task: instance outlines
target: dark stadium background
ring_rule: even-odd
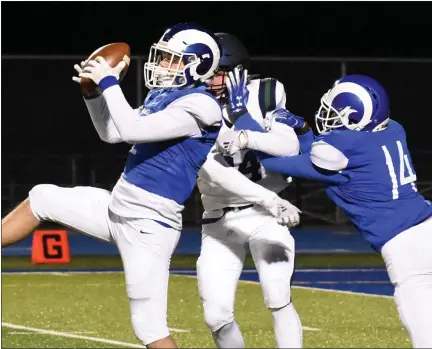
[[[432,180],[431,160],[432,150],[429,134],[432,127],[431,103],[432,91],[432,46],[430,40],[430,18],[427,3],[410,2],[145,2],[1,2],[2,82],[2,217],[25,196],[34,184],[51,183],[61,185],[91,185],[111,189],[121,172],[129,144],[112,145],[103,143],[94,130],[77,86],[72,82],[73,66],[97,48],[109,42],[124,41],[130,43],[134,60],[122,84],[126,97],[134,108],[140,105],[146,92],[142,79],[142,65],[152,43],[156,41],[167,27],[179,22],[196,22],[216,32],[221,31],[234,33],[247,45],[252,59],[252,72],[279,79],[286,86],[287,108],[312,123],[314,112],[319,106],[319,98],[341,74],[359,73],[368,74],[380,80],[388,89],[391,100],[392,117],[405,125],[421,191],[430,199]],[[346,223],[343,216],[326,197],[320,184],[297,180],[283,195],[295,201],[306,213],[302,225],[323,224],[342,225]],[[201,210],[200,197],[196,193],[188,202],[184,215],[185,225],[198,227]]]

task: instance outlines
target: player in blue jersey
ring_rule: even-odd
[[[307,151],[300,156],[277,158],[261,153],[256,153],[266,169],[290,175],[323,181],[329,196],[347,215],[362,235],[376,251],[380,252],[386,264],[390,279],[395,288],[394,297],[401,320],[408,332],[414,347],[432,348],[432,206],[418,192],[415,184],[416,176],[407,145],[405,131],[401,125],[390,118],[389,100],[385,89],[375,79],[360,75],[349,75],[336,81],[333,87],[321,98],[321,106],[316,114],[316,122],[319,135],[315,140],[309,135],[309,141],[301,147]],[[263,132],[262,128],[248,115],[244,101],[247,95],[244,90],[246,75],[236,74],[230,76],[230,99],[240,116],[235,122],[236,127],[245,130],[222,135],[217,145],[223,154],[232,154],[238,149],[248,148],[248,132]],[[303,120],[279,109],[276,122],[288,123],[292,125],[294,120],[301,128]]]
[[[61,188],[57,186],[45,184],[35,186],[29,193],[29,198],[22,203],[2,221],[2,246],[10,245],[26,237],[44,220],[53,221],[102,240],[116,243],[121,255],[125,272],[127,292],[130,302],[132,325],[137,337],[149,348],[176,348],[167,325],[167,294],[170,259],[178,241],[182,227],[182,212],[184,203],[191,194],[196,184],[197,173],[204,162],[218,135],[221,124],[221,105],[206,89],[205,82],[213,77],[218,67],[220,52],[216,39],[210,32],[198,26],[179,24],[166,31],[158,42],[151,47],[148,61],[144,66],[146,87],[151,88],[141,108],[133,109],[126,100],[117,80],[125,62],[112,69],[102,57],[75,67],[80,76],[73,78],[78,82],[84,77],[92,79],[100,88],[102,94],[95,96],[85,96],[84,100],[100,138],[109,143],[127,142],[133,145],[128,155],[125,168],[112,192],[90,187]]]

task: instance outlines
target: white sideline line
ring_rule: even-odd
[[[125,347],[138,348],[146,348],[145,346],[136,344],[100,338],[95,337],[85,336],[75,334],[66,332],[62,332],[50,330],[41,329],[24,326],[18,325],[2,322],[2,326],[15,329],[21,330],[25,330],[47,335],[60,336],[72,338],[81,339],[109,344],[117,345]]]
[[[313,290],[326,292],[337,293],[347,294],[352,295],[356,295],[372,297],[387,298],[392,299],[393,297],[394,296],[382,295],[372,294],[357,292],[339,290],[331,289],[326,289],[314,287],[302,286],[293,285],[290,287],[295,288],[310,290]],[[259,284],[259,282],[255,281],[243,280],[239,280],[240,283],[253,284]],[[170,274],[174,276],[193,278],[196,278],[196,275],[186,275]]]
[[[297,269],[296,268],[295,273],[330,273],[335,272],[339,273],[352,272],[384,272],[387,270],[385,269]],[[179,274],[192,274],[196,273],[196,270],[173,270],[170,272],[174,273]],[[257,269],[251,270],[252,269],[247,269],[242,271],[243,274],[251,274],[258,273]]]
[[[63,276],[69,276],[69,273],[65,272],[52,272],[52,275]]]
[[[314,290],[326,292],[335,293],[347,294],[354,295],[383,298],[393,299],[393,296],[384,295],[372,294],[365,293],[359,292],[346,291],[342,290],[328,289],[314,287],[302,286],[293,285],[292,288],[297,288],[301,289]]]
[[[123,271],[109,271],[111,270],[103,271],[67,271],[69,270],[55,272],[49,271],[19,271],[13,272],[3,271],[2,274],[7,275],[38,275],[43,274],[63,276],[68,276],[76,274],[108,274],[123,273]],[[296,269],[295,272],[298,273],[309,273],[316,272],[320,273],[333,272],[381,272],[386,271],[386,269],[380,268],[375,269],[373,268],[368,269],[360,268],[358,269]],[[176,270],[174,269],[169,271],[170,273],[181,274],[191,274],[196,273],[196,270]],[[257,273],[257,270],[246,269],[242,271],[242,273],[249,274],[253,273]]]
[[[351,284],[360,285],[358,284],[377,285],[388,285],[391,283],[388,281],[364,280],[360,280],[358,281],[315,281],[311,282],[307,281],[294,281],[293,286],[297,286],[308,285],[312,283],[315,284],[330,285]],[[125,283],[114,283],[116,284],[111,283],[107,284],[101,283],[80,283],[79,286],[96,287],[104,287],[108,285],[112,287],[123,287]],[[32,283],[25,286],[28,287],[52,287],[58,284],[54,283]],[[21,287],[23,284],[5,284],[1,287]],[[175,275],[185,275],[180,273]]]
[[[314,287],[303,286],[293,285],[292,288],[306,289],[327,292],[355,295],[373,297],[385,298],[392,299],[394,296],[372,294],[357,292],[347,291],[332,289],[326,289]],[[39,272],[2,272],[3,275],[28,275],[32,274],[36,275],[41,274],[48,274],[55,275],[62,272],[47,272],[41,271]],[[94,272],[82,271],[73,272],[69,271],[65,271],[65,273],[72,274],[95,274],[118,273],[123,273],[123,271],[98,271]],[[184,274],[185,271],[180,270],[178,271],[172,270],[169,275],[177,276],[181,276],[186,277],[195,278],[198,276],[194,275]],[[239,280],[239,282],[249,284],[260,284],[257,281]],[[352,269],[355,270],[366,270],[370,271],[372,269]],[[187,272],[189,273],[196,272],[193,270]],[[248,272],[255,272],[257,271],[251,270]],[[380,269],[376,269],[377,272]]]

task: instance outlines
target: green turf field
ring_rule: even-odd
[[[129,318],[129,310],[122,273],[88,274],[59,273],[55,274],[2,274],[2,348],[99,348],[140,347],[141,343],[134,337]],[[308,348],[346,348],[411,347],[407,335],[400,322],[392,299],[301,288],[293,288],[293,299],[304,326],[304,346]],[[215,347],[203,320],[201,303],[198,294],[196,279],[192,277],[172,275],[170,283],[169,306],[169,326],[174,329],[173,335],[180,347],[193,348],[204,348]],[[240,282],[237,293],[236,318],[243,332],[247,347],[275,348],[271,315],[265,307],[259,285],[255,283]],[[299,256],[297,263],[304,266],[337,265],[381,265],[382,260],[369,256]],[[109,268],[118,267],[118,257],[96,258],[74,258],[75,268],[105,266]],[[28,268],[28,258],[2,258],[2,269]],[[182,267],[193,266],[195,257],[175,257],[173,264]]]

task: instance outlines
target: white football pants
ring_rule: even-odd
[[[236,288],[242,271],[248,243],[257,269],[265,301],[268,308],[281,308],[291,303],[291,280],[294,269],[294,255],[295,249],[294,240],[287,228],[279,225],[274,217],[263,208],[253,206],[253,207],[241,210],[230,211],[223,215],[222,209],[204,213],[203,219],[222,218],[213,223],[203,224],[201,253],[197,262],[197,270],[199,290],[204,307],[204,315],[206,323],[213,332],[234,320],[234,307]]]
[[[414,348],[432,348],[432,218],[399,234],[384,245],[381,252],[386,265],[390,280],[395,287],[394,299],[396,303],[400,318],[408,332]]]
[[[111,192],[98,188],[86,187],[63,188],[54,185],[42,184],[34,187],[29,194],[30,205],[34,214],[38,219],[53,221],[95,238],[116,244],[120,252],[125,274],[127,293],[131,301],[132,324],[136,335],[146,345],[169,335],[167,323],[167,297],[170,259],[180,236],[180,231],[165,227],[152,220],[144,219],[131,219],[118,216],[109,211],[108,205],[111,199]]]

